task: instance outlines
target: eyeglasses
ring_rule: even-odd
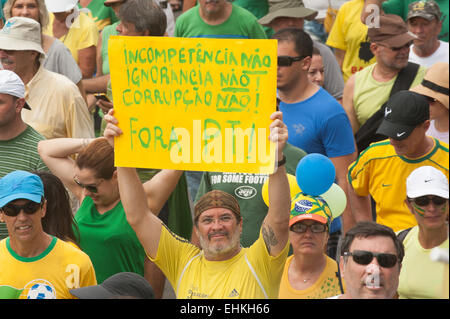
[[[412,198],[414,199],[409,198],[408,200],[411,202],[414,202],[416,205],[421,206],[428,206],[431,201],[435,206],[440,206],[446,203],[447,199],[437,196],[421,196],[423,197]]]
[[[307,56],[290,57],[292,56],[278,56],[277,58],[278,66],[281,67],[287,67],[291,66],[294,62],[300,61],[306,57]]]
[[[76,184],[82,188],[86,189],[87,190],[92,193],[98,193],[98,186],[103,182],[103,178],[98,184],[94,185],[86,185],[81,183],[77,180],[75,178],[73,179]]]
[[[305,233],[309,227],[312,233],[322,233],[326,231],[327,230],[327,226],[323,224],[318,224],[306,225],[301,223],[297,223],[293,225],[292,225],[290,229],[292,231],[296,233]]]
[[[19,205],[13,204],[10,203],[1,208],[0,209],[6,216],[12,217],[16,217],[20,212],[22,209],[26,214],[31,215],[35,213],[36,213],[39,208],[42,207],[43,203],[37,203],[32,201],[28,201],[27,203],[23,205]]]
[[[383,44],[378,44],[384,47],[388,48],[393,51],[396,52],[401,50],[405,48],[409,48],[413,43],[413,41],[412,41],[400,47],[390,47]]]
[[[352,252],[344,252],[344,256],[352,256],[354,261],[358,264],[363,265],[367,265],[372,262],[373,258],[376,257],[379,265],[384,268],[391,268],[395,266],[398,260],[397,256],[393,254],[383,253],[376,253],[368,251],[362,250],[356,250]]]

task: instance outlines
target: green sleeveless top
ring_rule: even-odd
[[[94,267],[98,285],[106,279],[114,274],[121,272],[133,272],[143,276],[144,274],[144,263],[146,256],[144,249],[140,243],[134,231],[128,223],[126,217],[121,201],[112,209],[102,214],[98,212],[93,201],[90,197],[86,196],[75,216],[75,220],[79,229],[80,235],[79,241],[80,247],[90,258]]]

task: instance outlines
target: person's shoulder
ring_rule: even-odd
[[[77,86],[70,79],[63,75],[43,68],[42,71],[41,78],[40,76],[40,81],[44,81],[49,88],[54,88],[55,91],[59,91],[63,94],[63,90],[79,90]]]
[[[193,7],[184,12],[179,16],[178,16],[176,20],[176,24],[182,23],[186,21],[188,21],[194,18],[195,17],[199,16],[199,6],[197,5]]]
[[[79,15],[80,23],[83,27],[90,27],[95,26],[96,29],[97,27],[97,26],[94,19],[90,16],[87,14],[81,11]]]
[[[67,256],[70,256],[70,258],[76,259],[79,261],[87,262],[91,263],[90,258],[88,255],[73,243],[64,241],[58,238],[56,239],[56,247]]]
[[[242,7],[233,3],[231,3],[232,7],[232,13],[234,14],[238,14],[251,20],[257,21],[257,19],[254,15],[253,13]]]
[[[45,140],[46,138],[41,134],[37,131],[31,126],[27,124],[27,129],[23,132],[28,136],[35,139],[36,141],[37,142],[41,140]]]
[[[398,157],[398,156],[395,152],[395,150],[391,144],[390,143],[389,139],[386,139],[381,141],[372,143],[364,150],[361,153],[358,158],[358,159],[362,158],[373,159],[385,159],[393,157]]]
[[[343,113],[344,115],[345,111],[336,99],[327,91],[322,87],[320,87],[313,97],[314,99],[314,103],[320,102],[321,103],[316,106],[320,106],[322,110],[326,110],[331,113],[323,114],[323,116],[328,117],[334,116],[334,115]]]

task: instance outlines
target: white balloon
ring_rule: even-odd
[[[332,218],[334,219],[340,216],[343,212],[344,211],[347,204],[347,200],[345,192],[344,192],[340,186],[335,183],[333,183],[329,190],[321,195],[320,196],[325,200],[328,205],[330,209],[332,214]]]

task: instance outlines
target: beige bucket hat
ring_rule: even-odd
[[[441,103],[449,110],[449,63],[443,62],[438,62],[428,69],[421,84],[411,89],[411,91],[427,96],[431,97],[437,100]]]
[[[267,25],[271,23],[275,19],[279,17],[283,17],[302,18],[309,20],[313,20],[317,16],[318,12],[311,9],[305,8],[304,4],[302,0],[269,0],[269,13],[265,16],[259,19],[259,23],[263,25]]]
[[[40,53],[44,56],[46,56],[41,44],[41,28],[39,23],[33,19],[22,17],[12,17],[6,21],[4,27],[0,31],[0,49],[21,51],[26,50],[32,50]]]

